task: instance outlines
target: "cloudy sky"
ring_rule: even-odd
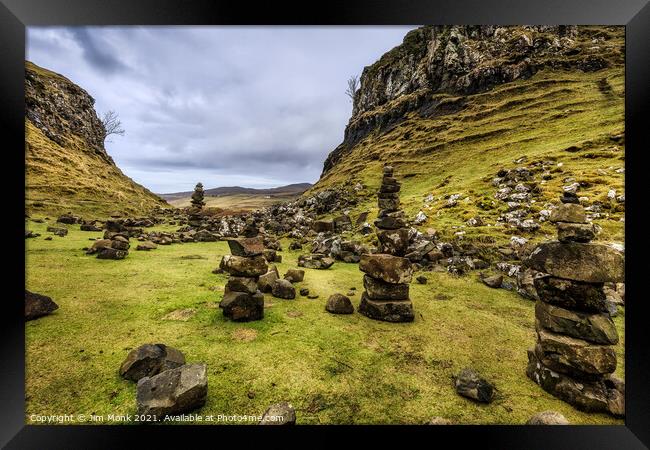
[[[108,110],[116,110],[126,131],[124,136],[111,136],[106,145],[108,152],[127,175],[157,193],[191,190],[199,180],[208,188],[222,186],[270,187],[299,182],[315,182],[319,177],[325,156],[341,142],[352,106],[345,92],[347,80],[351,75],[360,75],[364,66],[372,64],[384,53],[400,43],[410,27],[207,27],[29,27],[26,59],[68,77],[96,99],[95,107],[99,115]]]

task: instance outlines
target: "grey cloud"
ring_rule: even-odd
[[[114,27],[52,28],[30,27],[28,31],[28,57],[35,63],[62,74],[81,86],[95,98],[98,114],[110,109],[117,111],[127,134],[107,144],[107,150],[126,174],[155,192],[187,191],[199,180],[207,187],[234,185],[268,187],[297,182],[315,182],[320,174],[325,156],[340,143],[352,107],[344,92],[348,76],[357,74],[401,41],[410,27]]]

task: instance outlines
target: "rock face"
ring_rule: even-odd
[[[25,290],[25,320],[28,321],[50,314],[59,308],[59,307],[50,297],[35,293]]]
[[[328,173],[358,143],[372,132],[383,132],[398,123],[410,112],[424,117],[455,112],[464,108],[463,97],[467,94],[482,92],[500,84],[530,77],[547,65],[569,67],[575,70],[593,71],[607,66],[607,61],[598,53],[580,51],[577,44],[587,42],[592,37],[582,31],[588,27],[566,26],[519,26],[467,25],[461,26],[438,25],[421,27],[406,34],[402,44],[385,53],[378,61],[364,69],[360,79],[360,87],[354,96],[352,117],[346,127],[343,142],[329,154],[324,164],[322,176]],[[436,98],[435,93],[446,93],[456,96],[461,100],[444,104]]]
[[[161,418],[167,415],[181,414],[202,407],[205,403],[207,395],[207,373],[205,364],[188,364],[176,368],[164,371],[155,376],[142,378],[138,381],[136,398],[138,414],[148,414],[155,415]]]
[[[264,316],[264,294],[258,289],[263,286],[266,290],[266,282],[273,284],[269,279],[267,260],[262,255],[264,249],[263,238],[258,235],[258,229],[254,222],[250,219],[243,231],[245,237],[227,240],[232,254],[223,256],[219,267],[231,275],[224,289],[224,295],[219,305],[223,312],[224,316],[234,321],[250,321],[261,320]],[[277,280],[277,268],[274,272],[270,272]],[[260,279],[264,280],[260,284]]]
[[[185,357],[179,350],[162,344],[145,344],[131,351],[121,365],[119,372],[121,377],[134,381],[137,381],[144,377],[151,377],[163,371],[181,366],[185,364]]]
[[[95,101],[88,92],[64,77],[27,61],[25,69],[26,185],[26,207],[29,211],[48,212],[48,203],[73,205],[74,213],[84,212],[85,202],[92,202],[93,207],[107,215],[116,208],[134,213],[160,206],[169,206],[166,202],[123,174],[106,151],[104,144],[106,131],[94,108]],[[63,218],[76,217],[69,213]],[[61,212],[52,209],[51,213]],[[78,190],[75,186],[84,186]],[[122,193],[119,197],[114,192]]]
[[[524,261],[524,266],[543,273],[533,281],[538,297],[535,308],[537,339],[535,347],[528,351],[527,375],[548,392],[582,410],[593,412],[608,412],[617,416],[624,415],[624,382],[611,382],[611,375],[617,367],[616,354],[613,345],[618,342],[618,334],[609,312],[609,303],[603,288],[605,283],[622,282],[624,275],[624,261],[621,253],[608,246],[588,243],[594,235],[586,222],[586,215],[582,206],[578,204],[565,202],[553,211],[549,219],[557,225],[559,241],[541,243]]]

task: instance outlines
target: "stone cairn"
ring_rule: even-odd
[[[220,264],[221,269],[230,274],[226,285],[223,299],[219,306],[223,311],[224,316],[234,321],[248,321],[261,320],[264,315],[264,294],[258,290],[258,280],[260,276],[266,274],[268,269],[267,262],[263,255],[264,248],[263,239],[254,223],[249,220],[243,232],[243,237],[228,240],[231,255],[224,255]]]
[[[535,306],[537,341],[536,346],[528,352],[527,375],[546,391],[581,410],[589,412],[608,412],[619,417],[624,416],[624,381],[612,376],[617,364],[616,355],[613,345],[618,343],[618,334],[608,311],[608,303],[603,288],[605,282],[622,282],[624,278],[624,259],[621,253],[606,245],[589,243],[595,236],[594,225],[587,222],[583,206],[563,200],[563,204],[551,212],[550,221],[556,224],[559,240],[543,243],[533,250],[524,262],[525,266],[544,273],[541,277],[535,279],[534,284],[539,298]]]
[[[362,295],[358,310],[362,314],[372,319],[393,322],[410,322],[414,320],[413,307],[409,297],[409,286],[413,273],[410,261],[403,257],[408,246],[408,231],[405,227],[404,214],[400,207],[399,196],[400,184],[393,176],[393,166],[384,166],[382,183],[378,195],[379,214],[375,224],[378,229],[377,235],[379,242],[379,254],[361,254],[359,268],[364,274],[364,286],[365,290]]]

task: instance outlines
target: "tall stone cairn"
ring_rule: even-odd
[[[245,236],[228,240],[231,255],[224,255],[219,266],[230,275],[226,284],[223,299],[219,305],[224,315],[234,321],[248,321],[261,320],[264,315],[264,294],[259,291],[257,284],[259,276],[266,274],[268,269],[267,262],[263,255],[264,246],[262,236],[257,233],[257,228],[250,222],[247,227]]]
[[[608,303],[603,288],[605,282],[624,282],[624,259],[621,253],[606,245],[589,243],[595,236],[594,224],[587,223],[584,209],[581,205],[564,201],[551,214],[550,221],[556,224],[559,240],[542,243],[524,261],[525,266],[547,274],[533,281],[539,298],[535,306],[537,342],[533,349],[528,350],[527,376],[537,383],[546,391],[581,410],[589,412],[608,412],[619,417],[624,416],[625,382],[611,375],[616,370],[617,361],[614,346],[619,340],[617,331],[608,311]]]
[[[358,309],[360,313],[372,319],[393,322],[410,322],[414,320],[414,313],[412,303],[409,297],[409,286],[413,273],[410,261],[403,257],[408,246],[408,231],[405,227],[404,214],[400,209],[399,195],[400,184],[393,176],[393,166],[384,166],[382,183],[378,195],[379,213],[375,225],[378,229],[377,233],[380,254],[361,254],[359,268],[364,274],[364,289]]]

